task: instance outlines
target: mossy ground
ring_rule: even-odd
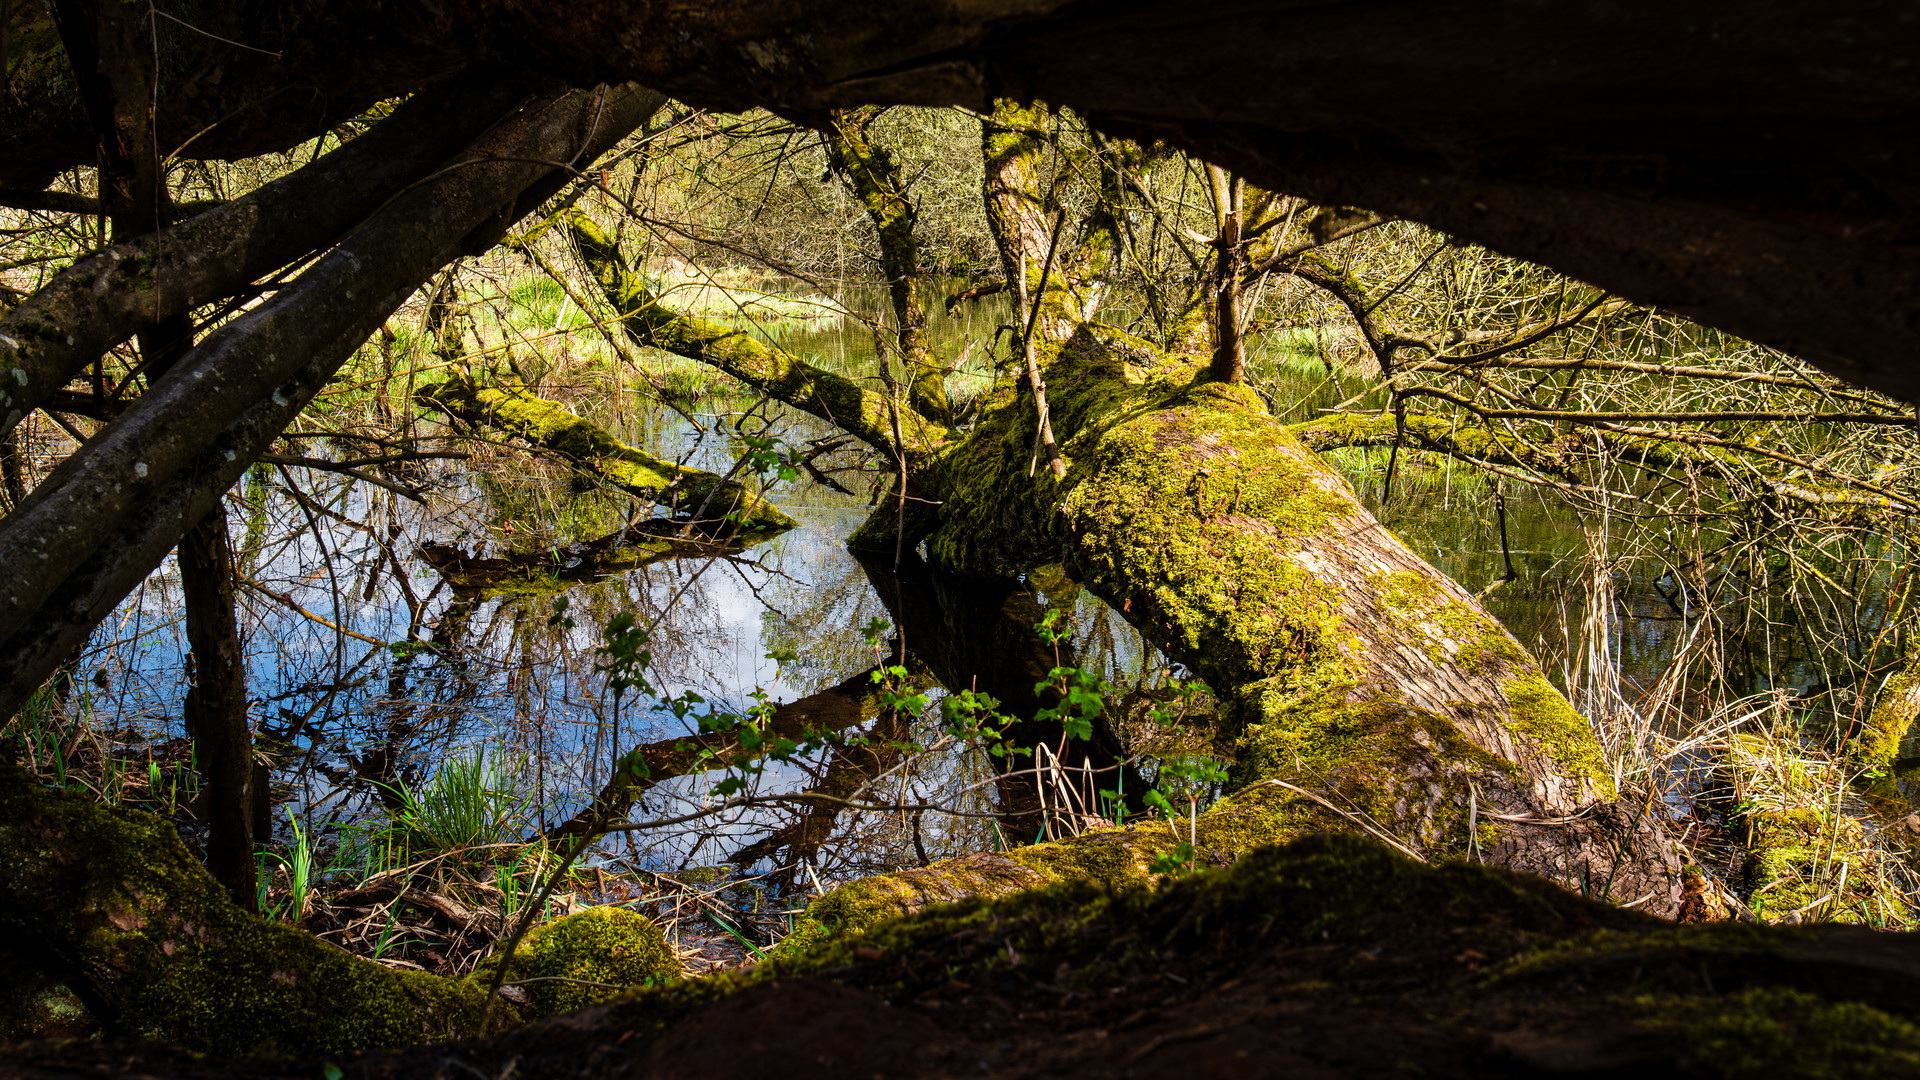
[[[10,1011],[0,1027],[10,1037],[100,1026],[111,1037],[157,1039],[213,1055],[303,1056],[402,1046],[478,1032],[485,1002],[485,982],[391,968],[350,954],[297,928],[253,915],[234,904],[185,848],[169,822],[137,810],[102,807],[80,792],[47,790],[12,768],[0,768],[0,860],[10,871],[0,878],[0,923],[14,944],[0,959],[24,991],[0,999]],[[656,926],[641,915],[598,907],[542,926],[531,932],[511,961],[508,977],[532,998],[526,1014],[546,1016],[677,977],[679,968]],[[49,974],[82,990],[77,1000],[57,993]],[[72,1014],[76,1005],[91,1014],[92,1024]]]
[[[16,940],[33,942],[43,968],[77,969],[93,991],[92,1009],[116,1036],[160,1038],[206,1053],[299,1055],[337,1050],[399,1046],[476,1030],[483,996],[477,988],[421,973],[396,971],[355,957],[295,928],[252,916],[234,904],[186,851],[169,823],[146,813],[101,808],[79,793],[41,791],[33,781],[8,768],[0,773],[0,860],[11,869],[0,886],[0,910]]]
[[[1538,879],[1474,865],[1421,866],[1361,837],[1317,836],[1253,852],[1232,866],[1168,880],[1156,888],[1114,890],[1083,881],[928,909],[742,972],[646,991],[571,1017],[520,1028],[493,1039],[332,1061],[348,1077],[403,1077],[437,1069],[552,1077],[627,1075],[751,1076],[771,1065],[831,1061],[842,1075],[1008,1076],[1123,1075],[1503,1076],[1553,1074],[1812,1077],[1912,1075],[1920,1045],[1913,1014],[1920,989],[1920,952],[1905,939],[1843,927],[1792,929],[1720,924],[1685,928],[1583,899]],[[767,1016],[805,1017],[769,1028]]]

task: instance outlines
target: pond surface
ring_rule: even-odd
[[[807,474],[771,494],[800,524],[777,538],[728,556],[665,558],[599,577],[566,547],[627,526],[627,501],[576,489],[565,470],[460,442],[472,458],[422,462],[415,478],[432,491],[423,505],[338,473],[261,466],[248,475],[231,506],[252,697],[273,765],[276,828],[320,837],[384,814],[393,786],[426,784],[448,759],[485,752],[518,815],[505,830],[520,837],[559,824],[588,805],[622,752],[698,734],[698,715],[678,716],[658,701],[694,693],[712,709],[745,710],[758,698],[790,703],[858,679],[905,648],[912,679],[936,701],[946,690],[987,689],[1017,713],[1037,706],[1031,686],[1058,662],[1093,670],[1114,685],[1122,708],[1136,708],[1177,672],[1112,611],[1057,574],[999,586],[943,581],[908,555],[901,569],[857,560],[843,541],[865,518],[875,473],[835,472],[840,490]],[[868,748],[806,755],[749,779],[753,794],[823,792],[954,812],[845,813],[821,804],[757,805],[686,826],[619,834],[592,856],[606,867],[674,874],[711,866],[763,877],[770,897],[1037,837],[1066,825],[1037,811],[1110,812],[1100,789],[1134,790],[1153,779],[1156,758],[1120,765],[1142,749],[1119,737],[1067,749],[1051,786],[1009,784],[977,745],[925,756],[887,749],[895,743],[938,741],[937,709],[897,730],[875,731]],[[1487,588],[1513,566],[1520,578],[1488,594],[1487,606],[1554,669],[1585,614],[1579,561],[1595,522],[1524,491],[1507,496],[1505,551],[1486,478],[1437,464],[1403,460],[1385,518],[1414,548],[1472,591]],[[187,647],[172,562],[155,572],[95,635],[81,665],[88,707],[133,754],[180,747]],[[719,393],[666,406],[629,392],[618,415],[596,416],[635,445],[723,473],[741,451],[735,428],[770,429],[793,447],[833,436],[824,423],[778,407]],[[1664,668],[1685,623],[1646,574],[1615,581],[1621,601],[1610,650],[1628,687],[1649,685]],[[1295,420],[1349,398],[1362,383],[1333,376],[1294,340],[1254,358]],[[788,319],[764,331],[796,353],[845,372],[873,370],[873,334],[858,320]],[[628,695],[617,709],[598,667],[603,625],[624,610],[650,629],[652,696]],[[571,574],[483,587],[443,571],[449,560],[556,551]],[[633,820],[683,815],[714,802],[712,773],[661,778],[633,810]],[[932,322],[936,351],[958,355],[963,340],[986,341],[1010,313],[998,297]],[[1378,507],[1383,455],[1346,454],[1334,459]],[[1033,625],[1055,607],[1070,632],[1059,654],[1040,642]],[[1793,650],[1785,646],[1756,669],[1758,679],[1792,683]],[[957,396],[982,383],[987,356],[977,349],[953,384]],[[884,296],[862,292],[844,301],[856,311],[878,312]],[[821,458],[822,465],[856,463],[844,450]]]

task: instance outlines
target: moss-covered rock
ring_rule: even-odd
[[[676,981],[682,972],[659,927],[649,918],[618,907],[595,907],[531,929],[508,962],[505,982],[527,991],[532,1016],[550,1016],[579,1009],[640,988]],[[475,978],[483,984],[492,978],[492,964],[486,964]]]

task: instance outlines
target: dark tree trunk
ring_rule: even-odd
[[[209,829],[207,855],[209,870],[239,905],[253,911],[257,902],[254,860],[254,768],[251,731],[246,704],[247,676],[235,613],[230,544],[222,502],[185,534],[177,554],[191,655],[191,684],[183,710],[203,782],[197,810]],[[58,0],[54,6],[81,91],[100,138],[98,180],[101,207],[112,222],[114,243],[122,245],[158,233],[172,213],[153,125],[154,51],[148,44],[152,14],[109,0]],[[193,348],[193,327],[187,313],[156,313],[160,317],[135,332],[147,381],[157,380]],[[94,367],[94,397],[104,400],[106,390],[97,358]]]
[[[192,650],[192,682],[184,712],[204,784],[199,809],[210,831],[207,852],[208,869],[240,906],[254,911],[257,899],[253,850],[259,811],[255,790],[256,772],[247,702],[247,676],[236,618],[229,534],[224,504],[218,505],[184,536],[176,552],[183,588],[187,632]]]

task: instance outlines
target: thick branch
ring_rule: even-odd
[[[593,92],[572,93],[509,117],[464,159],[396,200],[272,300],[222,328],[183,359],[127,412],[56,469],[15,512],[0,521],[0,562],[39,572],[0,592],[0,664],[8,680],[0,689],[0,715],[11,715],[60,660],[218,499],[352,353],[427,276],[457,253],[464,237],[550,169],[546,163],[597,154],[637,125],[659,101],[651,92],[620,89],[603,101]]]
[[[495,72],[477,72],[416,96],[374,129],[314,163],[234,201],[149,236],[118,244],[71,267],[0,320],[0,364],[14,368],[0,394],[0,432],[9,428],[107,350],[144,326],[175,318],[234,293],[260,277],[331,244],[410,183],[418,181],[495,122],[524,92],[524,84]]]
[[[886,396],[766,344],[749,333],[713,321],[678,315],[659,303],[640,276],[632,271],[609,237],[583,211],[569,211],[569,233],[627,334],[637,343],[709,364],[786,404],[830,422],[890,456],[898,452],[913,460],[930,453],[949,439],[945,429],[910,410],[900,409]],[[894,437],[896,416],[901,438]]]
[[[694,516],[689,522],[710,531],[724,532],[736,527],[753,531],[790,529],[795,523],[788,515],[738,481],[666,461],[624,443],[600,427],[559,405],[515,387],[482,387],[465,379],[453,379],[421,390],[418,396],[423,402],[471,424],[487,424],[559,454],[591,476],[627,494]]]

